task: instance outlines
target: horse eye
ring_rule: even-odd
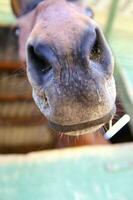
[[[14,27],[13,30],[14,35],[17,37],[19,37],[21,29],[20,31],[20,27]]]

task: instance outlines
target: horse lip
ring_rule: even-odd
[[[85,123],[70,125],[63,125],[57,124],[53,122],[49,121],[49,124],[50,128],[51,128],[59,133],[61,132],[67,135],[69,135],[70,132],[71,134],[72,135],[77,135],[78,130],[79,131],[79,135],[83,134],[87,133],[86,132],[87,129],[89,132],[89,128],[91,128],[105,124],[109,122],[113,117],[116,111],[116,110],[115,106],[110,112],[101,118],[91,121],[85,122]],[[81,131],[81,134],[80,133]]]

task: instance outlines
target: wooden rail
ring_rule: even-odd
[[[0,60],[0,70],[6,70],[11,71],[19,69],[21,65],[21,62],[17,61],[15,61],[9,60],[11,61],[4,60]]]
[[[23,101],[31,101],[32,100],[32,96],[31,95],[23,96],[23,94],[21,95],[14,95],[16,96],[12,95],[8,96],[9,95],[1,96],[0,94],[0,100],[1,104],[3,102],[10,102]]]

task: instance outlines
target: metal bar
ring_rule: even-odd
[[[107,21],[107,23],[105,27],[105,33],[106,37],[108,37],[109,38],[113,25],[117,12],[118,4],[119,4],[119,0],[112,0],[112,2],[109,14]]]

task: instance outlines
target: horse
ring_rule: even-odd
[[[114,59],[110,48],[101,29],[94,19],[93,17],[93,13],[90,8],[81,5],[80,1],[64,0],[15,0],[11,0],[12,8],[17,18],[16,27],[15,31],[19,39],[19,57],[26,67],[28,79],[32,87],[33,99],[40,110],[47,119],[47,125],[56,132],[56,136],[57,140],[56,147],[64,147],[100,144],[109,144],[103,137],[104,132],[102,127],[112,119],[116,111],[115,100],[116,102],[116,88],[113,74],[114,68]]]

